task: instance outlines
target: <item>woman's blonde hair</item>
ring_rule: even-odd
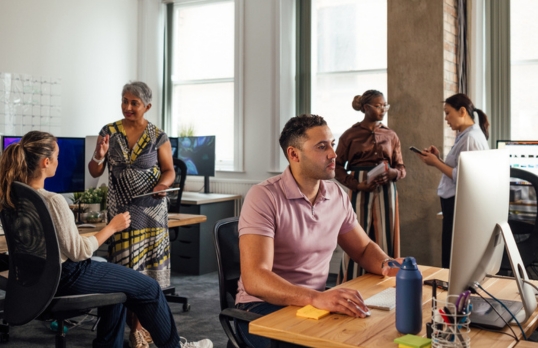
[[[56,139],[52,134],[39,131],[31,131],[22,137],[22,139],[17,143],[12,144],[5,149],[0,159],[0,210],[9,207],[14,208],[11,198],[11,184],[15,181],[19,181],[28,184],[30,180],[37,178],[40,174],[39,169],[39,163],[42,159],[52,157],[55,147]]]

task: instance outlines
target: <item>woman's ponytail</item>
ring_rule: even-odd
[[[482,110],[475,108],[474,111],[475,112],[478,114],[479,120],[479,125],[484,134],[487,140],[488,138],[489,140],[489,133],[488,129],[490,124],[489,123],[487,116]]]

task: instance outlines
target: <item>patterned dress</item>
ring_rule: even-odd
[[[363,126],[358,122],[341,135],[336,152],[336,179],[349,189],[349,195],[358,220],[360,224],[373,241],[377,243],[389,257],[400,257],[400,228],[399,219],[398,196],[395,182],[390,182],[370,192],[356,190],[358,184],[366,179],[368,171],[372,169],[381,162],[386,162],[389,166],[398,170],[397,180],[406,177],[406,172],[401,153],[401,145],[398,137],[394,131],[380,123],[372,130]],[[363,269],[344,252],[337,282],[338,284],[354,278],[364,273]]]
[[[109,249],[109,261],[120,264],[141,272],[158,281],[162,288],[170,285],[170,246],[168,230],[167,204],[165,198],[155,198],[151,195],[136,198],[132,197],[145,193],[151,192],[160,179],[161,173],[158,163],[158,148],[169,140],[167,135],[153,124],[149,123],[132,150],[129,149],[127,137],[121,120],[104,126],[98,135],[103,136],[109,135],[109,149],[106,155],[109,172],[109,182],[107,204],[109,219],[119,213],[129,211],[131,215],[131,226],[124,231],[114,234]]]

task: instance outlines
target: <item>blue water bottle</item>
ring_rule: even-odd
[[[401,266],[396,276],[396,327],[399,332],[403,334],[417,334],[421,331],[422,323],[422,275],[418,268],[416,261],[414,257],[406,257]]]

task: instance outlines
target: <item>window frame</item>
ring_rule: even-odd
[[[244,62],[244,0],[175,0],[167,3],[166,10],[165,39],[164,37],[165,47],[163,61],[163,95],[162,122],[164,130],[171,136],[172,104],[172,94],[174,85],[184,85],[196,83],[202,84],[206,83],[225,82],[234,82],[234,134],[233,163],[228,164],[227,168],[217,168],[216,172],[244,172],[244,104],[243,100],[244,94],[244,74],[243,70]],[[173,61],[172,54],[174,19],[174,14],[176,6],[200,6],[218,3],[221,2],[233,2],[235,11],[234,16],[234,76],[232,79],[228,78],[204,79],[196,80],[179,80],[173,81],[172,70]]]

